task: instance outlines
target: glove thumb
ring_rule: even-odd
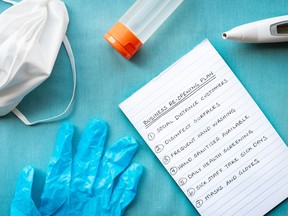
[[[32,200],[31,195],[31,190],[33,181],[34,169],[30,166],[26,166],[21,172],[18,179],[15,195],[11,205],[10,216],[40,216],[40,215]]]

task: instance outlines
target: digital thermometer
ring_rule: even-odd
[[[241,42],[252,43],[265,43],[284,42],[288,42],[288,15],[284,16],[281,16],[262,20],[242,25],[234,28],[229,31],[222,34],[223,39],[228,39],[237,41]]]

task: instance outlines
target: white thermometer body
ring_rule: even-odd
[[[237,41],[241,42],[252,43],[264,43],[283,42],[287,42],[288,40],[288,15],[285,16],[275,17],[274,18],[266,19],[250,23],[245,24],[234,28],[229,31],[222,34],[223,39],[228,39]]]

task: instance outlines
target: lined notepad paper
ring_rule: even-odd
[[[207,39],[158,76],[119,105],[122,110],[141,135],[169,173],[201,215],[263,215],[285,199],[288,195],[288,148],[234,74]]]

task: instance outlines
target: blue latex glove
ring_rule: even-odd
[[[14,199],[11,206],[11,216],[62,215],[88,216],[109,215],[113,216],[122,215],[127,207],[134,198],[136,194],[138,182],[142,173],[143,169],[141,165],[134,163],[127,168],[138,146],[134,138],[130,137],[125,137],[121,139],[109,148],[102,157],[102,154],[107,132],[107,126],[102,120],[93,119],[86,127],[78,145],[76,155],[72,161],[72,141],[74,130],[73,125],[69,123],[64,123],[59,130],[55,147],[51,160],[48,166],[47,176],[39,210],[35,206],[31,198],[31,189],[33,181],[34,169],[29,166],[24,168],[20,174]],[[118,175],[117,182],[114,181]]]

